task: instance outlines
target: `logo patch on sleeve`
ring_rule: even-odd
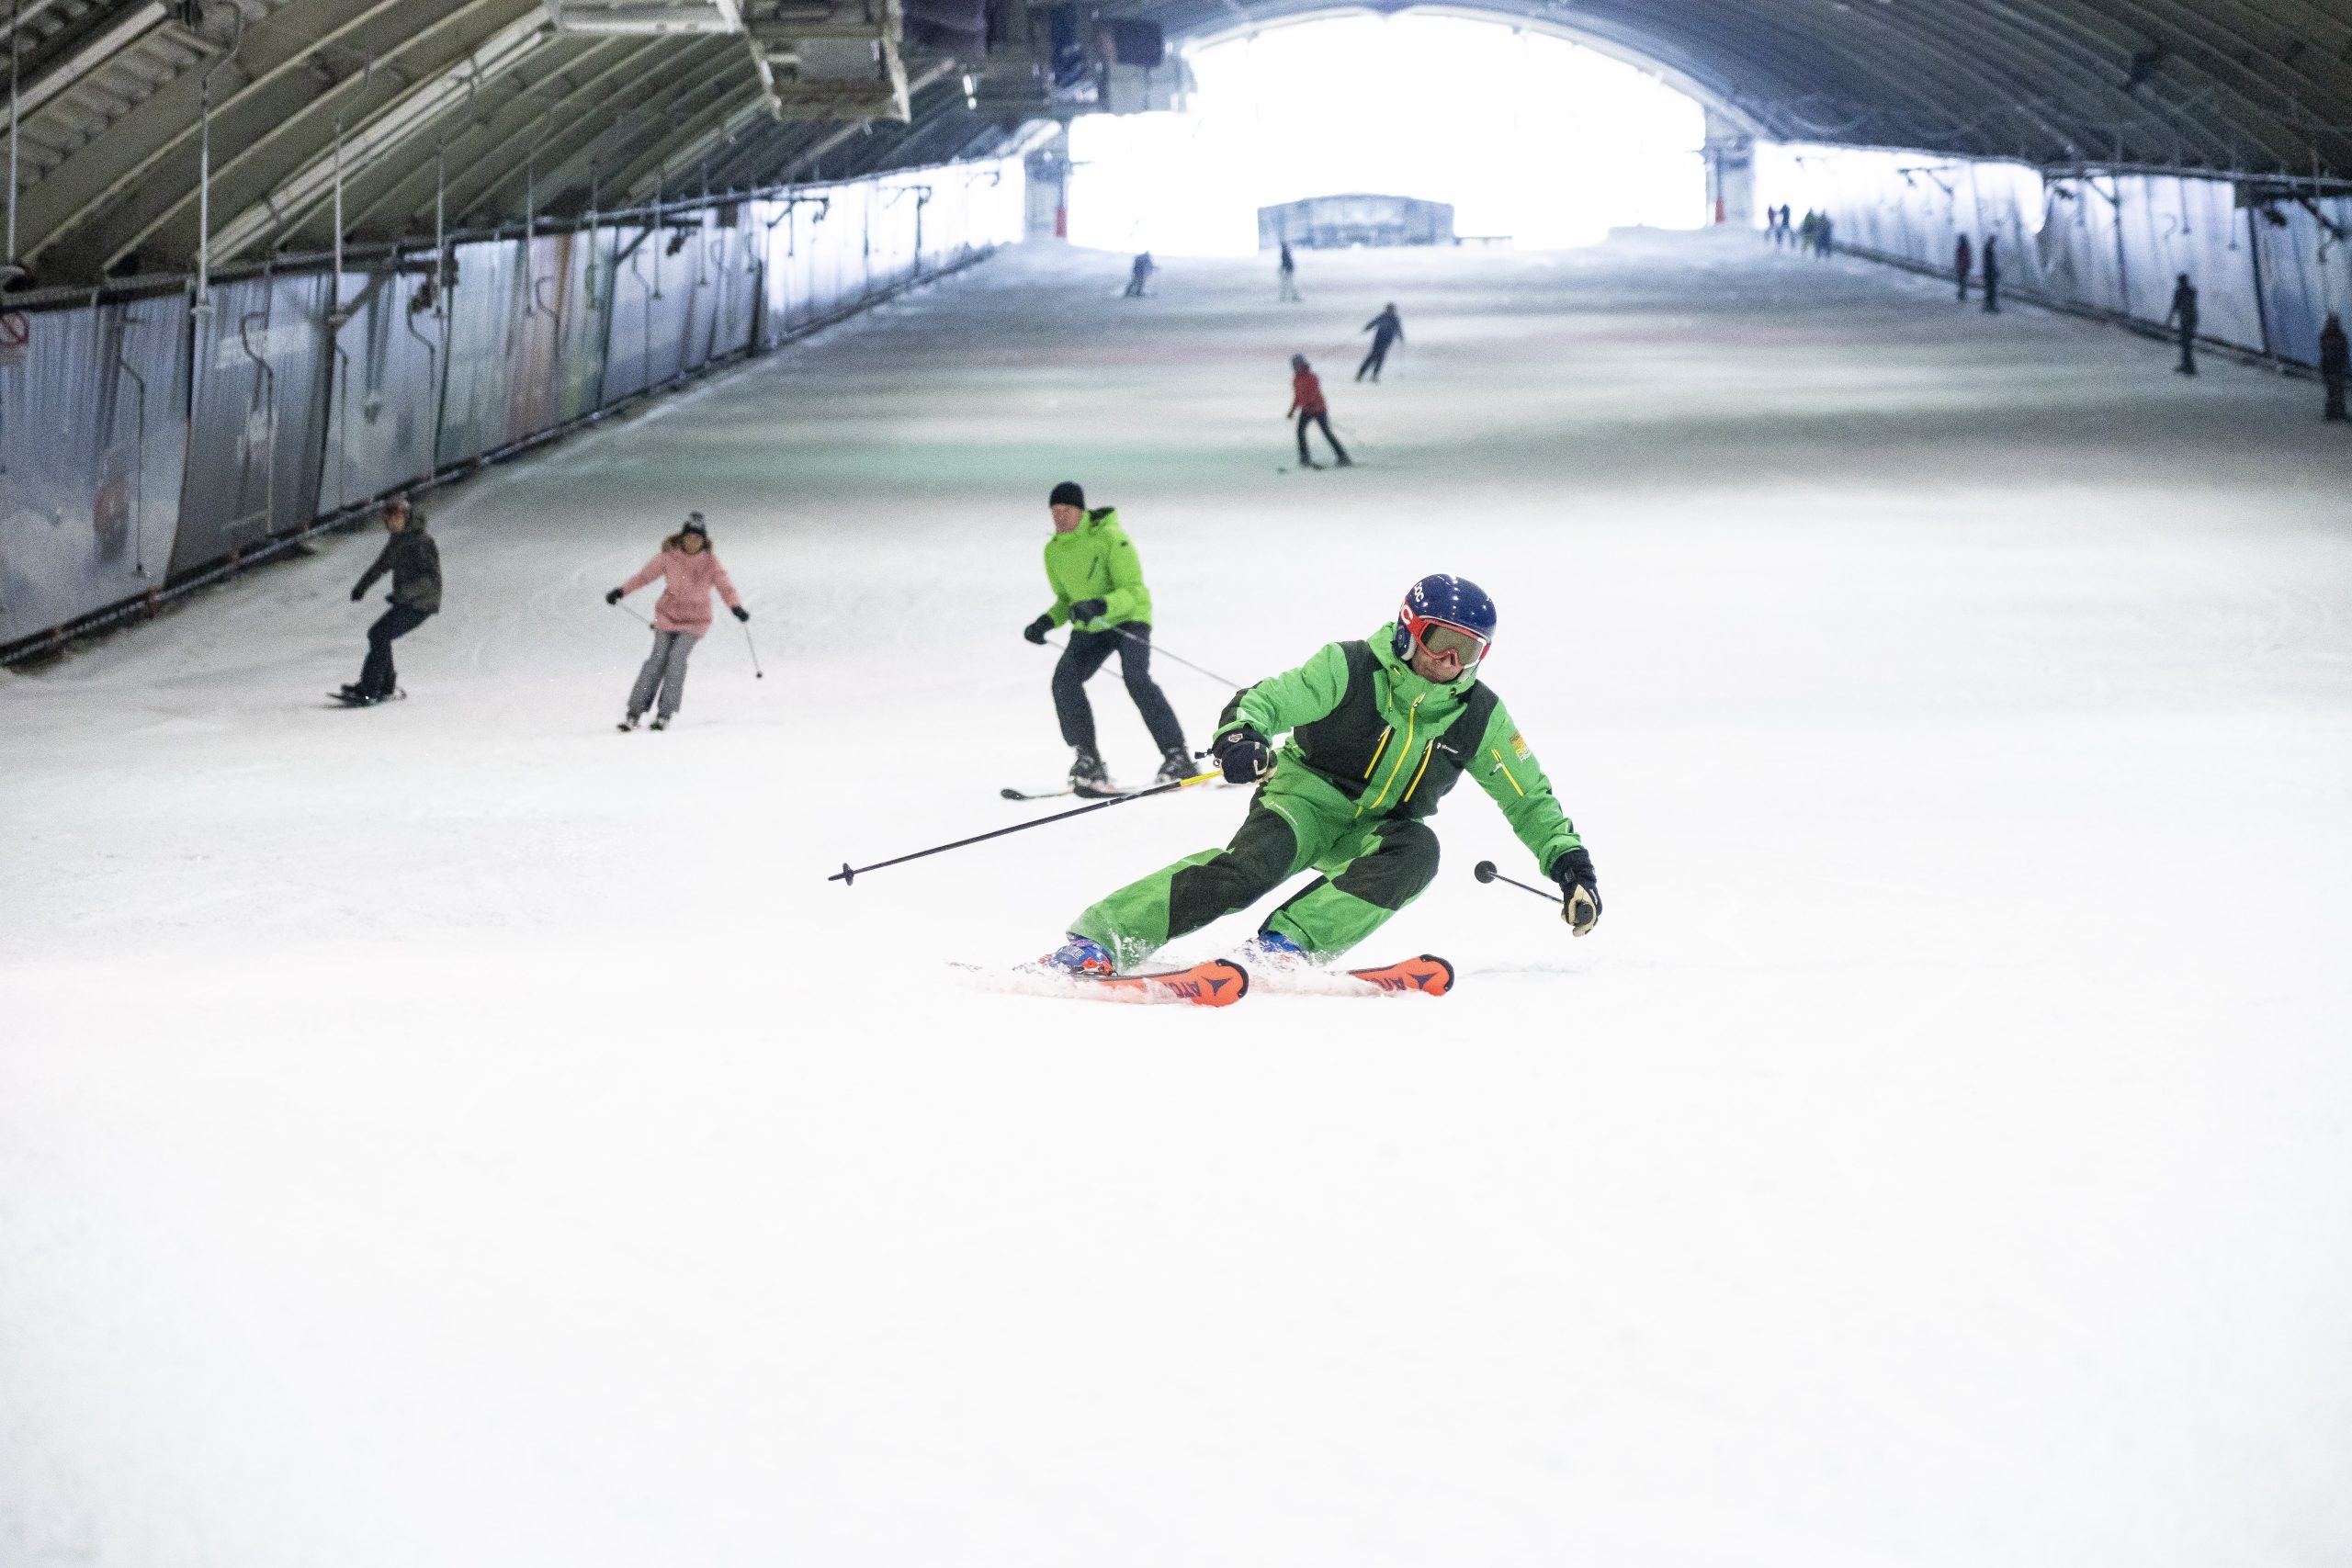
[[[1521,734],[1515,733],[1510,738],[1510,745],[1515,756],[1523,762],[1530,758],[1530,749]]]

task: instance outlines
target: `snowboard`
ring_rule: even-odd
[[[1295,994],[1353,996],[1420,994],[1434,997],[1446,995],[1453,986],[1454,969],[1447,960],[1430,953],[1394,964],[1366,967],[1331,968],[1302,964],[1262,964],[1254,973],[1257,983],[1269,991]]]
[[[407,694],[403,689],[396,688],[389,696],[370,703],[345,696],[340,691],[325,694],[331,705],[337,708],[350,709],[380,705],[385,702],[406,699]]]
[[[1216,959],[1181,968],[1103,976],[1073,975],[1038,965],[1023,965],[1011,971],[991,971],[974,964],[955,965],[989,984],[1022,993],[1140,1004],[1187,1003],[1209,1007],[1228,1007],[1247,994],[1251,984],[1249,972],[1229,960]]]

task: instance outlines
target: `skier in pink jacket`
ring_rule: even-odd
[[[617,604],[624,595],[660,578],[665,584],[655,607],[653,649],[630,691],[626,716],[617,728],[625,731],[634,729],[648,708],[659,701],[652,729],[663,730],[680,707],[687,663],[695,643],[707,632],[712,619],[708,595],[715,589],[738,621],[749,621],[735,588],[711,548],[702,513],[691,512],[680,531],[663,541],[659,553],[625,583],[605,595],[607,604]]]

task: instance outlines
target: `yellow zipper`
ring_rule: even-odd
[[[1399,802],[1408,802],[1412,795],[1417,791],[1419,784],[1425,773],[1434,750],[1434,739],[1425,746],[1423,757],[1420,767],[1417,771],[1413,781]]]
[[[1498,771],[1502,772],[1507,780],[1511,783],[1515,791],[1523,798],[1525,792],[1517,783],[1504,761],[1498,750],[1490,748],[1490,753],[1496,761]]]
[[[1407,734],[1396,762],[1372,804],[1376,807],[1385,797],[1409,755],[1418,709],[1424,698],[1425,694],[1415,698],[1408,708]],[[1361,800],[1354,816],[1360,818],[1367,807]]]
[[[1385,750],[1387,741],[1393,735],[1393,727],[1385,727],[1383,734],[1376,747],[1375,751],[1362,776],[1368,781]]]

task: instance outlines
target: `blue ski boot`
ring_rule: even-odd
[[[1098,943],[1072,933],[1064,946],[1038,960],[1041,967],[1063,972],[1075,976],[1110,976],[1116,967],[1110,952]]]

